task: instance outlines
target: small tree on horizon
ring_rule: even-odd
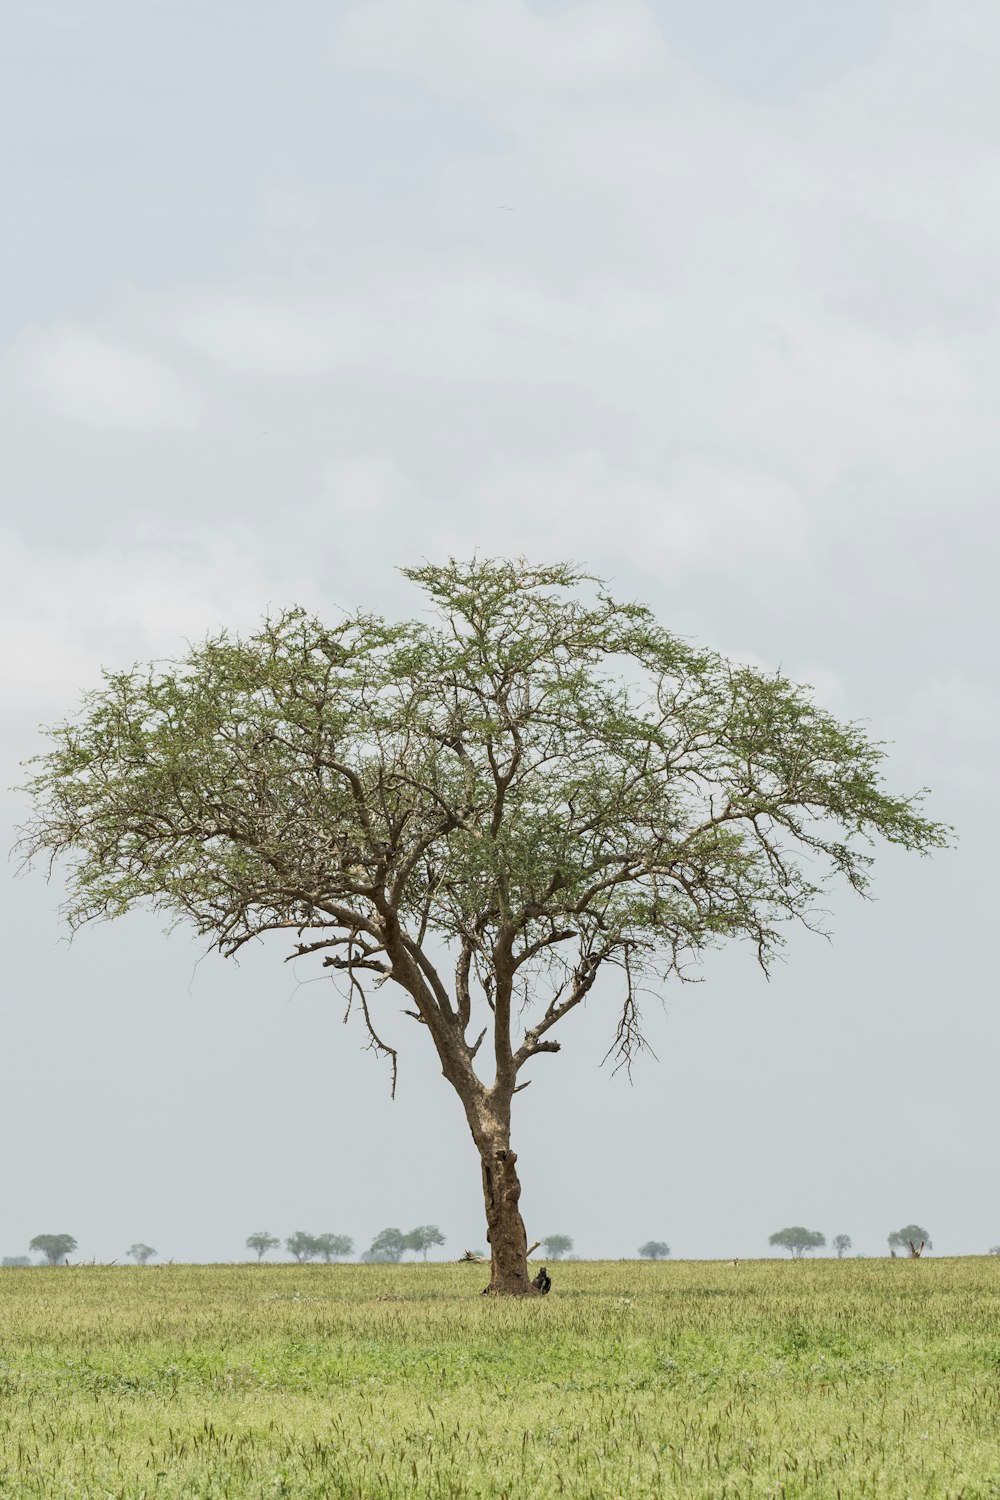
[[[319,1251],[315,1237],[303,1231],[297,1231],[286,1239],[285,1246],[289,1253],[301,1264],[313,1259],[318,1255]]]
[[[18,1256],[3,1256],[0,1265],[5,1268],[24,1268],[34,1266],[29,1256],[23,1255]]]
[[[280,1246],[280,1239],[268,1232],[258,1231],[248,1236],[244,1245],[256,1252],[258,1264],[262,1263],[265,1254]]]
[[[638,1253],[640,1257],[658,1260],[669,1257],[671,1253],[670,1246],[665,1242],[651,1240],[639,1247]]]
[[[548,1257],[554,1260],[560,1259],[567,1255],[573,1250],[574,1242],[572,1237],[564,1234],[553,1234],[542,1239],[541,1243]]]
[[[426,1262],[428,1249],[435,1246],[442,1246],[447,1239],[436,1225],[425,1225],[416,1227],[405,1235],[406,1245],[408,1249],[421,1254]]]
[[[354,1242],[350,1236],[331,1233],[325,1233],[314,1237],[313,1243],[319,1256],[327,1263],[331,1262],[351,1254]]]
[[[1000,1257],[1000,1244],[991,1247],[987,1253],[992,1257]]]
[[[838,1258],[843,1258],[847,1252],[851,1250],[853,1246],[851,1237],[846,1234],[837,1234],[832,1241],[832,1245]]]
[[[35,1236],[30,1242],[29,1249],[42,1253],[50,1265],[58,1265],[64,1262],[70,1253],[77,1249],[77,1241],[71,1234],[43,1234]]]
[[[918,1224],[909,1224],[898,1230],[891,1232],[888,1236],[888,1243],[891,1250],[904,1249],[911,1258],[914,1253],[913,1246],[919,1247],[922,1243],[925,1249],[929,1250],[933,1249],[932,1241],[927,1230]]]
[[[805,1254],[826,1245],[825,1236],[818,1231],[813,1231],[801,1226],[791,1226],[776,1232],[769,1237],[769,1244],[788,1250],[794,1258],[801,1258]]]
[[[556,1034],[589,997],[613,1005],[611,1053],[627,1069],[644,1046],[642,1001],[717,946],[745,940],[766,972],[782,949],[789,922],[817,928],[829,878],[866,892],[875,837],[923,853],[949,842],[949,830],[921,815],[922,796],[891,795],[880,774],[885,750],[857,722],[839,722],[790,680],[698,648],[661,627],[646,607],[613,599],[604,584],[571,565],[480,558],[404,569],[434,612],[399,624],[361,612],[326,623],[297,608],[283,610],[244,639],[223,632],[189,649],[182,660],[109,673],[72,719],[53,728],[27,788],[34,810],[20,842],[26,860],[67,861],[65,914],[72,929],[144,906],[189,923],[228,957],[272,931],[331,969],[395,1080],[397,1053],[387,995],[401,991],[424,1044],[431,1044],[477,1148],[491,1258],[490,1293],[533,1296],[511,1124],[515,1094],[562,1049]]]
[[[378,1263],[398,1263],[407,1249],[407,1238],[397,1227],[389,1227],[379,1232],[374,1238],[369,1248],[361,1258],[367,1262]]]
[[[141,1242],[136,1242],[126,1252],[128,1256],[135,1260],[137,1265],[146,1265],[151,1258],[157,1255],[156,1249]]]

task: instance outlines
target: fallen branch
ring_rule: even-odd
[[[470,1250],[466,1250],[458,1263],[464,1263],[469,1262],[486,1264],[490,1264],[490,1257],[481,1255]],[[534,1251],[540,1247],[541,1242],[537,1241],[528,1247],[526,1254],[530,1257]]]

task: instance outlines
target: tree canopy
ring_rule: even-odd
[[[571,1236],[556,1233],[544,1237],[541,1242],[547,1256],[552,1259],[559,1259],[573,1250],[574,1241]]]
[[[295,956],[320,955],[396,1076],[397,1048],[385,1030],[385,980],[407,995],[406,1012],[425,1030],[460,1101],[481,1157],[494,1290],[530,1294],[516,1157],[510,1146],[511,1101],[536,1058],[561,1050],[554,1032],[609,973],[619,989],[608,1054],[628,1067],[643,1044],[642,999],[728,939],[747,939],[765,970],[781,948],[790,919],[814,928],[828,877],[866,891],[874,837],[923,853],[947,842],[948,830],[921,814],[921,795],[894,796],[881,783],[882,748],[858,724],[838,722],[785,677],[729,661],[665,631],[643,606],[616,601],[600,583],[570,566],[479,559],[403,570],[430,602],[432,617],[394,625],[371,613],[325,623],[298,609],[284,609],[243,640],[223,632],[190,649],[180,661],[108,673],[74,718],[54,728],[28,786],[35,810],[22,838],[25,854],[66,862],[66,917],[73,928],[146,904],[192,926],[228,956],[267,933],[284,932]]]
[[[932,1241],[927,1230],[918,1224],[908,1224],[888,1235],[888,1241],[890,1248],[910,1250],[912,1245],[918,1246],[922,1245],[929,1250],[933,1249]]]
[[[379,1232],[374,1238],[368,1250],[363,1254],[362,1259],[368,1262],[398,1263],[408,1247],[406,1235],[396,1227],[389,1227]]]
[[[279,1247],[280,1243],[279,1238],[265,1231],[257,1231],[248,1236],[245,1242],[246,1247],[255,1251],[259,1263],[263,1261],[264,1255],[271,1250]]]
[[[669,1257],[671,1253],[670,1246],[665,1242],[650,1240],[638,1248],[639,1257],[657,1260]]]
[[[838,1258],[843,1258],[846,1253],[852,1249],[852,1240],[850,1236],[844,1233],[833,1236],[832,1245]]]
[[[825,1246],[827,1241],[821,1232],[810,1230],[802,1226],[791,1226],[776,1232],[769,1237],[769,1244],[789,1250],[794,1258],[800,1258],[806,1253]]]
[[[140,1242],[136,1242],[128,1249],[127,1254],[130,1258],[134,1259],[137,1265],[144,1265],[158,1253],[155,1248]]]
[[[30,1242],[29,1249],[44,1254],[50,1264],[57,1265],[65,1261],[69,1254],[77,1249],[77,1241],[72,1235],[64,1233],[36,1235]]]
[[[446,1237],[436,1225],[424,1225],[415,1227],[404,1236],[407,1248],[422,1255],[425,1261],[427,1257],[427,1251],[431,1248],[445,1244]]]

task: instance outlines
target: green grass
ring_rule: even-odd
[[[1000,1500],[1000,1261],[985,1259],[718,1263],[580,1263],[555,1266],[553,1294],[524,1304],[479,1298],[483,1266],[266,1266],[31,1269],[0,1271],[0,1497],[57,1497],[233,1497],[511,1497],[691,1496],[714,1500],[759,1497]]]

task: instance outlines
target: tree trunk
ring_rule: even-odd
[[[499,1144],[495,1141],[480,1146],[488,1240],[491,1248],[491,1279],[483,1295],[533,1296],[538,1294],[528,1275],[526,1233],[519,1206],[521,1188],[516,1169],[517,1156],[506,1143]]]

